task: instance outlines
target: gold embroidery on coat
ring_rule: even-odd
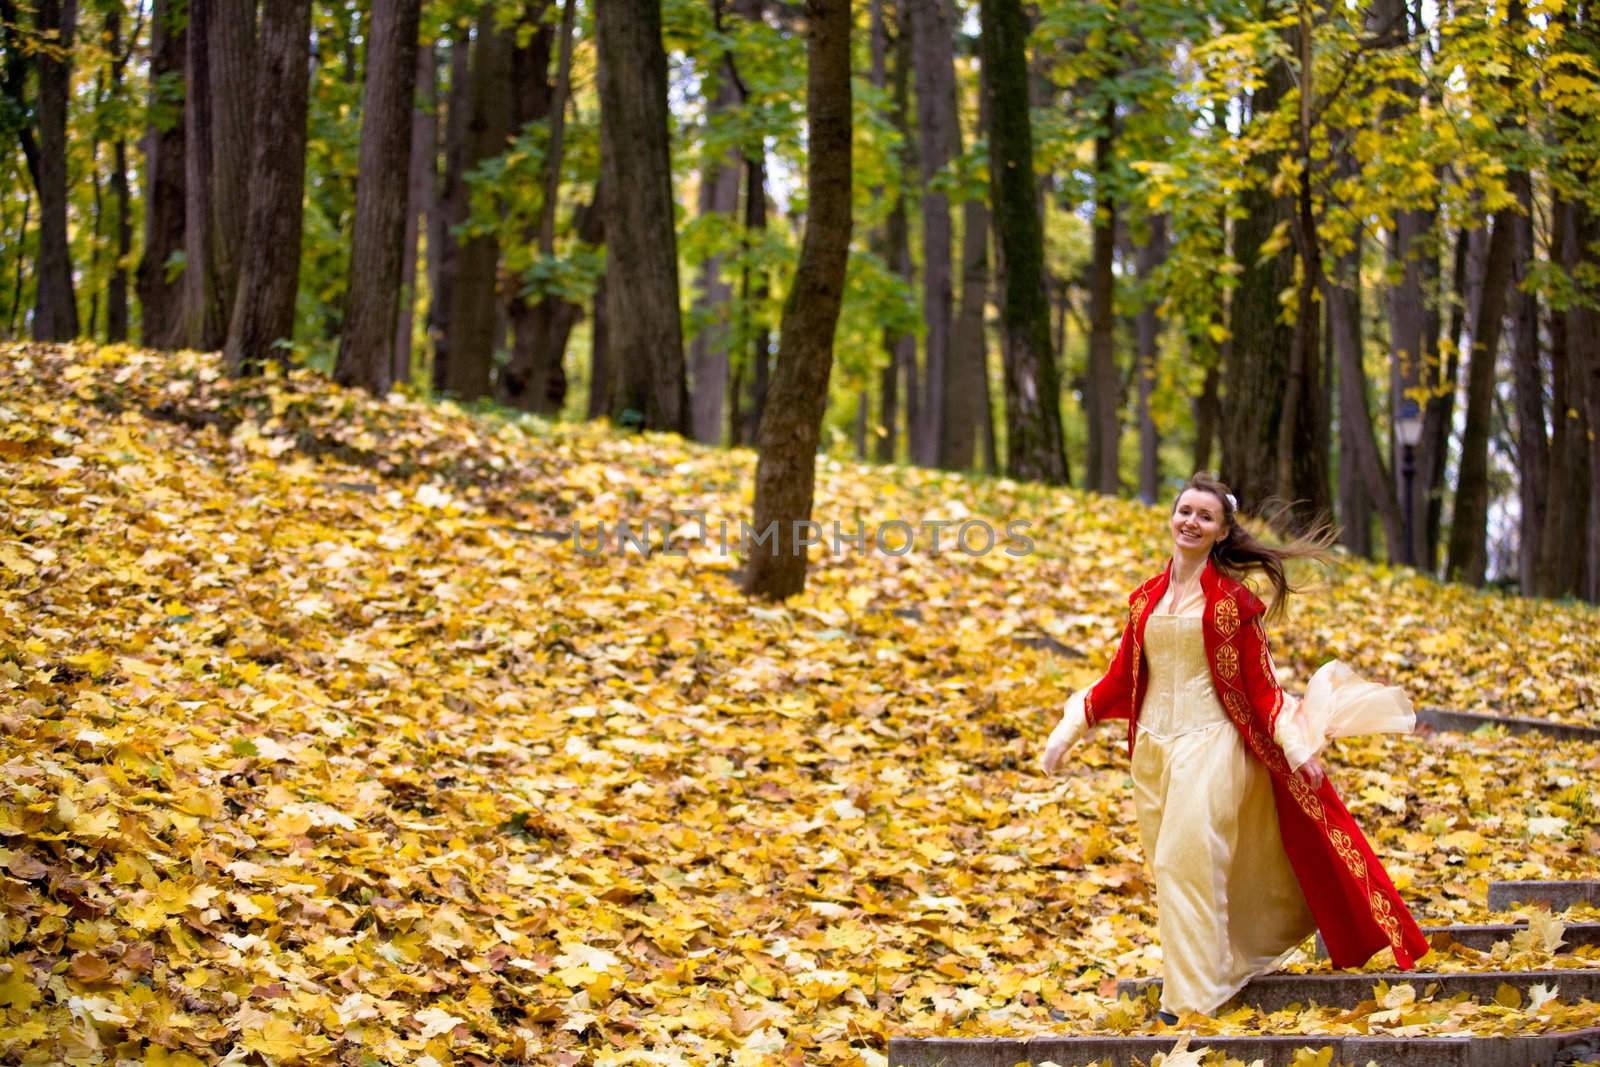
[[[1237,676],[1238,670],[1238,658],[1237,651],[1230,645],[1220,645],[1216,653],[1216,668],[1220,676],[1226,680],[1230,680]]]
[[[1232,638],[1238,626],[1238,607],[1232,599],[1222,599],[1217,602],[1213,611],[1214,623],[1217,630],[1224,638]]]

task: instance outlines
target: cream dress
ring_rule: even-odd
[[[1281,842],[1270,773],[1254,756],[1220,704],[1211,679],[1202,633],[1204,594],[1196,582],[1193,593],[1175,606],[1170,588],[1147,621],[1143,645],[1150,673],[1140,713],[1132,766],[1138,822],[1144,853],[1154,872],[1163,967],[1163,1010],[1212,1013],[1254,976],[1278,968],[1316,927]]]

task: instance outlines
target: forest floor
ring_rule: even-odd
[[[1150,1005],[1114,997],[1115,979],[1159,973],[1151,889],[1135,826],[1123,734],[1107,728],[1075,751],[1062,778],[1040,776],[1036,757],[1066,695],[1104,670],[1125,617],[1127,591],[1167,559],[1165,509],[1068,490],[828,460],[819,467],[815,518],[822,523],[983,519],[1002,537],[988,554],[917,551],[816,556],[805,593],[778,607],[746,599],[717,543],[717,522],[747,520],[755,454],[593,426],[494,417],[412,399],[378,402],[307,372],[234,384],[211,355],[83,346],[0,345],[0,983],[0,1060],[23,1063],[883,1063],[888,1035],[1148,1032]],[[1490,879],[1597,877],[1600,867],[1600,745],[1490,732],[1347,739],[1330,754],[1333,778],[1421,922],[1486,921]],[[1600,618],[1594,609],[1445,587],[1409,572],[1354,562],[1299,574],[1313,586],[1269,632],[1287,689],[1334,655],[1432,706],[1600,725]],[[1210,1025],[1219,1032],[1502,1033],[1600,1024],[1600,1005],[1544,995],[1517,1002],[1439,1001],[1419,990],[1351,1011],[1236,1012]],[[585,553],[547,533],[652,518],[686,554]],[[1600,967],[1597,950],[1566,951],[1541,934],[1506,943],[1494,966]],[[1032,552],[1007,556],[1003,531],[1025,519]],[[1464,949],[1429,957],[1441,970],[1485,965]],[[689,545],[693,508],[705,509],[711,543]]]

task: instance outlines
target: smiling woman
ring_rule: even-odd
[[[1284,546],[1264,545],[1236,522],[1236,499],[1223,483],[1202,472],[1190,479],[1175,502],[1170,520],[1174,552],[1166,568],[1133,591],[1121,646],[1103,679],[1072,695],[1042,757],[1043,770],[1054,774],[1064,754],[1095,721],[1127,718],[1140,839],[1155,876],[1164,975],[1161,1019],[1174,1024],[1182,1011],[1213,1013],[1255,976],[1279,967],[1314,930],[1320,930],[1336,967],[1358,966],[1386,946],[1407,969],[1429,946],[1315,756],[1327,736],[1342,733],[1411,730],[1411,702],[1398,689],[1360,681],[1336,660],[1318,671],[1303,703],[1287,696],[1278,684],[1262,621],[1268,610],[1238,576],[1259,569],[1272,587],[1274,615],[1292,590],[1282,567],[1287,558],[1323,558],[1333,535],[1326,527]]]

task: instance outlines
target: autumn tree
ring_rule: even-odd
[[[748,594],[779,601],[804,589],[808,557],[799,530],[811,518],[818,444],[833,359],[834,334],[841,305],[851,232],[852,137],[850,43],[850,0],[806,0],[808,57],[806,103],[808,132],[807,185],[810,201],[799,261],[783,308],[777,363],[759,435],[753,521],[758,536],[771,531],[771,538],[750,548],[743,587]]]
[[[679,285],[668,128],[666,55],[661,38],[661,0],[619,0],[596,7],[603,182],[607,193],[607,272],[609,360],[620,376],[612,416],[623,423],[688,434],[690,414],[680,318]]]
[[[1028,24],[1019,0],[981,0],[982,57],[990,99],[990,190],[999,270],[1008,446],[1006,469],[1009,476],[1058,483],[1068,482],[1069,470],[1063,446],[1059,409],[1059,384],[1050,335],[1048,303],[1044,283],[1043,240],[1034,175],[1032,134],[1029,118],[1029,74],[1026,50]]]
[[[136,291],[141,310],[143,342],[157,348],[177,348],[184,340],[182,276],[169,265],[183,251],[185,226],[185,95],[183,91],[188,18],[185,6],[172,0],[155,0],[150,16],[149,85],[146,95],[148,119],[144,142],[144,249],[136,277]]]
[[[254,94],[256,102],[245,238],[248,252],[243,258],[223,354],[230,374],[256,373],[269,358],[287,364],[286,352],[279,346],[292,338],[301,254],[302,204],[304,187],[310,17],[311,0],[278,0],[263,7]],[[363,234],[357,233],[357,250]]]
[[[341,383],[359,385],[382,396],[394,383],[394,332],[399,300],[408,187],[408,168],[395,167],[395,160],[410,160],[412,113],[420,0],[378,0],[374,5],[369,41],[364,98],[360,176],[358,180],[356,226],[347,312],[335,376]]]
[[[11,113],[10,120],[24,154],[28,175],[39,197],[40,215],[32,336],[37,340],[64,341],[77,337],[79,326],[67,227],[67,120],[72,62],[72,48],[77,20],[77,0],[39,0],[34,10],[34,53],[37,82],[36,100],[30,105],[24,93],[26,51],[19,40],[24,30],[13,0],[0,0],[0,28],[5,54],[3,72],[5,94]],[[33,125],[18,117],[36,114]]]

